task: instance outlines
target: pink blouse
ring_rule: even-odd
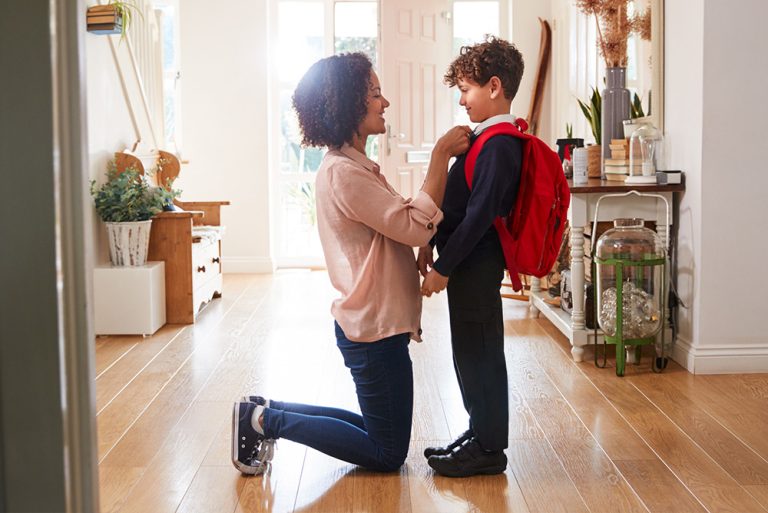
[[[443,215],[429,195],[421,191],[412,199],[404,199],[388,183],[376,163],[349,145],[345,145],[339,150],[328,150],[316,177],[317,214],[319,233],[331,282],[342,295],[332,303],[332,314],[350,341],[371,342],[402,333],[410,333],[412,339],[420,341],[421,300],[419,275],[412,247],[425,245],[432,238]]]

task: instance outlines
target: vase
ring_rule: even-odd
[[[605,175],[605,160],[611,158],[610,144],[613,139],[624,139],[623,121],[631,118],[630,93],[625,86],[626,80],[626,67],[611,67],[606,69],[606,88],[602,94],[601,135],[603,161],[601,174]]]
[[[110,255],[110,260],[113,266],[119,267],[142,266],[146,264],[149,242],[149,237],[152,220],[147,221],[127,222],[109,222],[105,223],[107,227]]]

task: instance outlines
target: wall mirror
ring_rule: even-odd
[[[586,145],[594,142],[593,133],[576,100],[588,101],[593,87],[602,92],[605,88],[605,58],[600,54],[597,42],[597,28],[594,17],[585,15],[578,7],[575,0],[552,0],[550,14],[554,28],[552,36],[553,48],[551,59],[552,109],[551,122],[547,123],[539,136],[552,141],[564,137],[563,126],[572,125],[574,138],[583,138]],[[642,99],[643,112],[652,124],[663,131],[664,119],[664,0],[630,0],[628,7],[633,12],[643,13],[650,7],[650,37],[643,38],[633,32],[627,43],[628,59],[626,87],[630,90],[630,98],[636,92]],[[518,23],[527,27],[533,26],[532,15],[523,11],[517,13],[527,21]],[[528,31],[529,53],[534,34]],[[527,98],[520,102],[526,106]],[[527,67],[530,71],[536,64]],[[536,59],[528,59],[534,64]],[[537,43],[539,34],[535,34]]]
[[[650,6],[651,20],[650,40],[644,39],[637,34],[633,34],[628,43],[627,87],[636,92],[642,99],[642,104],[644,112],[655,126],[663,131],[664,83],[663,79],[664,61],[664,29],[663,13],[664,9],[664,0],[632,0],[629,7],[636,12],[643,12]]]

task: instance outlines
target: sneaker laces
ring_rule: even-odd
[[[271,460],[273,459],[276,443],[276,439],[263,439],[254,446],[249,457],[250,465],[258,469],[258,473],[263,473],[269,466]]]

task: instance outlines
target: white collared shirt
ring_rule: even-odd
[[[479,136],[482,132],[491,126],[499,123],[506,122],[514,124],[517,119],[517,116],[510,114],[499,114],[489,118],[477,125],[473,131],[475,136]]]

